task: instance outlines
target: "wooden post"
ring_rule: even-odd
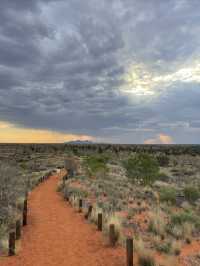
[[[83,204],[82,199],[79,199],[79,212],[83,211],[82,210],[82,206]]]
[[[133,239],[131,238],[127,238],[126,242],[126,246],[127,262],[127,266],[133,266]]]
[[[27,199],[25,199],[24,202],[23,215],[23,226],[27,225],[27,208],[28,210],[27,205]]]
[[[64,187],[64,199],[67,201],[69,201],[69,195],[68,194],[67,187]]]
[[[102,213],[98,213],[98,222],[97,220],[98,226],[98,231],[102,231]]]
[[[8,255],[11,256],[15,255],[15,232],[10,232],[9,235],[9,246]]]
[[[62,185],[64,189],[65,186],[65,178],[63,178],[63,182]]]
[[[85,214],[85,218],[88,219],[92,212],[92,208],[93,208],[91,204],[88,208],[88,212]]]
[[[115,236],[115,225],[114,224],[110,224],[109,229],[109,238],[110,244],[111,246],[115,246],[116,239]]]
[[[21,222],[22,221],[18,220],[16,222],[16,240],[19,240],[21,237]]]

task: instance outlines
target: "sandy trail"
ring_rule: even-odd
[[[82,214],[76,213],[74,209],[69,206],[56,191],[56,188],[58,180],[58,176],[53,176],[38,187],[29,195],[28,208],[29,212],[28,217],[28,224],[23,230],[23,234],[20,251],[17,256],[6,258],[0,258],[0,266],[60,266],[64,265],[69,266],[125,266],[125,255],[123,249],[119,248],[110,248],[106,246],[101,233],[97,232],[96,227],[86,222]]]

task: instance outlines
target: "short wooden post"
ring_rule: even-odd
[[[103,225],[102,220],[102,213],[98,213],[98,222],[97,220],[98,231],[102,231],[102,223]]]
[[[109,229],[109,238],[110,244],[111,246],[115,246],[116,239],[115,236],[115,225],[114,224],[110,224]]]
[[[25,193],[25,198],[28,198],[29,191],[27,189]]]
[[[62,185],[64,189],[65,186],[65,178],[63,178],[63,180]]]
[[[23,226],[27,225],[27,208],[28,210],[27,205],[27,199],[25,199],[24,202],[23,215]]]
[[[18,220],[16,222],[16,240],[19,240],[21,237],[21,222],[22,221]]]
[[[126,242],[126,246],[127,262],[127,266],[133,266],[133,239],[131,238],[127,238]]]
[[[66,187],[64,187],[64,199],[67,201],[69,201],[69,197],[68,192]]]
[[[83,211],[82,210],[82,207],[83,203],[82,199],[79,199],[79,212]]]
[[[9,246],[8,255],[11,256],[15,255],[15,232],[10,232],[9,235]]]
[[[87,213],[85,214],[85,218],[88,219],[92,212],[92,207],[93,209],[92,205],[89,205]]]

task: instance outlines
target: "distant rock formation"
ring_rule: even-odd
[[[77,140],[73,141],[65,142],[65,144],[69,144],[78,145],[85,144],[83,145],[88,144],[94,144],[94,142],[87,140],[82,140],[84,141],[80,140]]]

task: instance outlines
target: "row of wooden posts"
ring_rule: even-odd
[[[8,255],[11,256],[15,255],[16,253],[16,240],[20,240],[22,232],[22,226],[26,226],[27,224],[28,203],[28,193],[26,193],[25,199],[23,203],[23,208],[22,219],[18,219],[15,224],[15,230],[13,230],[9,233],[8,250]],[[50,173],[48,173],[48,174],[40,178],[39,179],[36,185],[37,186],[42,183],[50,177]]]
[[[130,237],[126,239],[126,256],[127,266],[133,266],[133,238]],[[115,224],[110,224],[109,227],[109,242],[112,247],[113,247],[117,244],[116,243]],[[98,231],[102,231],[103,229],[103,215],[102,213],[98,213],[97,220],[97,227]],[[93,207],[94,206],[90,205],[88,207],[87,213],[85,214],[85,218],[88,219],[92,213]],[[78,207],[78,211],[81,212],[82,212],[83,203],[83,199],[79,199]],[[66,198],[66,200],[69,200],[69,198]]]

